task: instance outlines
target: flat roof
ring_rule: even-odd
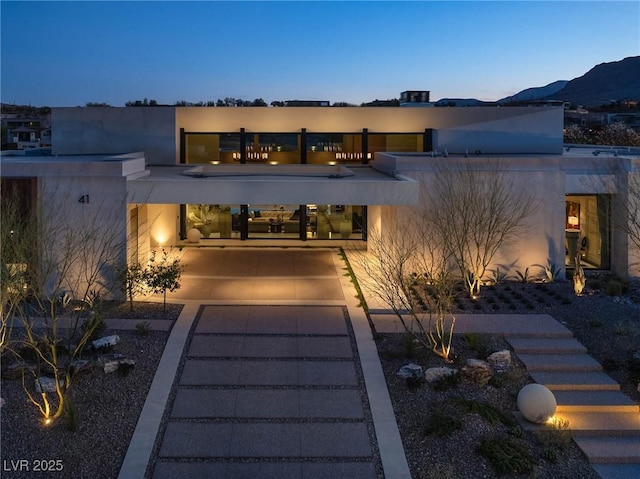
[[[130,203],[142,203],[165,204],[178,203],[243,204],[265,202],[287,204],[352,204],[375,205],[409,205],[418,203],[418,183],[408,178],[386,174],[368,165],[338,165],[334,167],[319,165],[228,165],[149,167],[149,176],[127,181]],[[217,170],[209,166],[223,166],[216,176],[201,174]]]

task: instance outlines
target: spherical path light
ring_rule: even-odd
[[[202,236],[201,232],[197,229],[195,228],[191,228],[187,233],[187,241],[190,243],[198,243],[200,240]]]
[[[557,403],[554,395],[548,388],[542,385],[533,383],[535,384],[529,384],[523,387],[518,394],[517,399],[517,404],[518,408],[524,417],[532,423],[541,424],[552,418],[556,411]]]

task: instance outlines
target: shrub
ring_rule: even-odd
[[[423,436],[439,436],[437,437],[449,436],[458,430],[462,429],[462,421],[458,418],[436,410],[432,415],[425,423],[422,428],[422,432]]]
[[[73,401],[69,398],[67,398],[64,404],[63,412],[64,411],[65,422],[67,429],[73,432],[77,432],[78,422],[78,411],[77,407]]]
[[[611,279],[607,284],[606,290],[608,295],[611,296],[618,296],[622,295],[624,286],[623,283],[616,279]]]
[[[107,325],[102,313],[98,312],[94,312],[81,324],[81,330],[83,334],[88,334],[87,342],[100,338],[106,329]]]
[[[140,335],[145,336],[149,334],[151,329],[150,330],[150,325],[149,321],[141,321],[137,323],[136,322],[135,328],[136,326],[136,330]]]
[[[526,446],[519,442],[506,436],[505,438],[486,438],[482,440],[478,449],[479,453],[489,460],[489,461],[499,474],[521,474],[533,472],[533,460]]]

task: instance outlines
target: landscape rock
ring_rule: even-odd
[[[407,379],[409,378],[420,379],[424,379],[425,375],[422,367],[418,365],[413,363],[409,363],[409,364],[402,366],[399,370],[397,374],[399,377]]]
[[[35,366],[21,361],[17,361],[10,364],[2,369],[2,379],[17,379],[22,378],[24,373],[30,372],[35,370]]]
[[[99,359],[103,366],[103,371],[107,374],[120,370],[121,367],[126,369],[128,371],[135,366],[135,361],[126,357],[125,355],[119,354],[112,354],[110,355],[101,356]]]
[[[70,369],[71,374],[74,376],[82,372],[90,371],[93,365],[89,360],[78,359],[71,362]]]
[[[45,377],[47,376],[42,376],[35,380],[35,388],[37,393],[43,393],[41,392],[50,393],[56,392],[56,383],[55,378]],[[60,380],[60,384],[64,389],[64,381],[63,379]]]
[[[462,373],[468,378],[480,386],[485,386],[493,376],[494,374],[493,370],[490,364],[484,361],[475,359],[468,359],[465,365],[462,369]]]
[[[120,341],[119,335],[112,335],[110,336],[106,336],[99,339],[92,341],[92,345],[94,349],[101,349],[114,346]]]
[[[512,359],[511,358],[511,352],[507,349],[505,349],[494,353],[487,357],[487,362],[498,372],[502,372],[508,370],[511,366]]]
[[[446,377],[454,375],[458,373],[457,369],[446,367],[434,367],[426,370],[424,374],[424,378],[428,383],[439,381]]]

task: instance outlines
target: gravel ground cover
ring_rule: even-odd
[[[168,335],[160,332],[117,331],[122,341],[112,350],[136,359],[136,367],[126,376],[93,371],[79,377],[73,388],[72,398],[78,410],[77,432],[69,431],[63,419],[51,428],[43,428],[32,406],[27,402],[19,380],[2,380],[0,393],[5,402],[1,411],[1,460],[6,461],[26,461],[23,472],[3,470],[2,477],[17,478],[49,477],[60,478],[116,478]],[[516,386],[529,380],[525,372],[515,367],[501,387],[488,386],[482,389],[463,381],[447,391],[437,391],[428,384],[416,389],[408,389],[406,381],[395,376],[399,367],[410,360],[442,366],[442,361],[430,354],[409,359],[397,352],[404,350],[402,334],[380,340],[378,346],[408,458],[414,478],[498,478],[496,471],[476,450],[482,437],[489,436],[505,437],[515,443],[525,443],[535,461],[534,472],[521,477],[587,478],[596,477],[574,444],[555,446],[556,462],[547,457],[548,443],[530,435],[517,437],[502,423],[492,424],[477,414],[464,412],[451,397],[459,397],[490,404],[504,411],[515,411]],[[640,401],[638,389],[639,374],[632,361],[633,354],[640,350],[640,289],[637,284],[623,285],[623,296],[609,295],[618,288],[610,288],[606,278],[590,278],[585,296],[574,297],[570,282],[543,284],[506,283],[483,288],[480,300],[459,299],[455,313],[547,313],[566,325],[632,399]],[[128,304],[113,305],[105,317],[133,319],[136,323],[149,319],[175,320],[182,307],[178,305],[167,305],[167,314],[160,303],[137,304],[133,314],[129,313]],[[421,429],[435,410],[462,418],[463,428],[448,436],[424,436]],[[61,460],[62,470],[37,473],[32,470],[36,461]],[[462,337],[457,337],[454,346],[461,357],[477,354]],[[485,338],[485,343],[500,349],[500,338]]]
[[[379,352],[410,469],[414,479],[440,478],[483,479],[502,477],[518,477],[595,479],[599,477],[592,469],[576,445],[560,430],[554,436],[540,437],[523,431],[512,418],[511,412],[517,410],[516,399],[518,391],[530,381],[524,367],[516,360],[510,370],[505,372],[485,386],[480,386],[468,379],[460,378],[458,383],[449,384],[445,382],[425,383],[413,387],[397,375],[399,368],[408,362],[420,364],[424,368],[444,366],[443,361],[424,349],[411,348],[410,341],[402,334],[385,335],[378,342]],[[517,469],[509,469],[506,474],[499,474],[489,461],[478,452],[482,440],[503,440],[514,447],[524,448],[530,456],[527,462],[531,469],[516,461],[506,467],[521,467],[527,472],[517,473]],[[455,336],[454,347],[458,358],[450,367],[458,369],[463,366],[467,358],[483,358],[484,354],[504,349],[508,346],[498,337],[474,335],[473,345],[482,344],[474,350],[462,336]],[[481,410],[493,411],[494,409],[505,414],[507,419],[503,422],[491,415],[489,419],[482,416]]]
[[[106,331],[103,335],[118,334],[121,341],[108,353],[120,353],[136,361],[135,367],[126,374],[117,371],[109,374],[96,367],[76,377],[69,396],[77,411],[76,431],[72,431],[65,416],[50,427],[44,427],[34,406],[28,402],[20,379],[2,379],[0,393],[5,402],[1,410],[1,454],[3,469],[1,474],[2,478],[80,478],[111,479],[117,476],[165,345],[169,333],[153,331]],[[105,317],[128,318],[137,323],[145,319],[163,319],[174,321],[182,308],[178,305],[168,305],[168,312],[164,314],[161,303],[139,303],[131,315],[127,306],[111,305],[105,312]],[[82,357],[95,360],[99,354],[88,352]],[[31,388],[34,380],[27,375],[26,385]],[[11,360],[3,357],[2,366],[6,367]]]
[[[599,478],[575,444],[560,430],[541,437],[528,433],[521,434],[502,423],[493,424],[477,413],[469,413],[456,398],[487,403],[505,413],[515,412],[517,394],[522,386],[531,381],[519,362],[496,383],[480,387],[467,380],[462,380],[443,391],[427,383],[417,387],[408,387],[406,380],[398,377],[397,372],[402,365],[413,362],[426,368],[446,365],[441,359],[430,353],[414,349],[404,334],[382,335],[378,342],[378,349],[413,478],[486,478],[503,477],[478,450],[484,438],[503,438],[508,444],[523,445],[531,456],[532,470],[526,473],[507,473],[508,477],[569,478]],[[484,288],[478,300],[465,299],[462,294],[455,307],[454,313],[547,313],[565,325],[621,386],[622,390],[635,401],[640,401],[638,364],[633,362],[633,356],[640,351],[640,289],[637,284],[624,285],[622,296],[612,296],[607,284],[606,278],[595,278],[584,296],[576,297],[569,281],[540,284],[510,282]],[[507,345],[498,337],[482,336],[474,338],[455,335],[454,348],[458,357],[453,367],[460,368],[468,357],[483,357],[503,348]],[[456,421],[446,422],[442,415],[461,419],[460,430],[452,430],[450,434],[425,434],[425,428],[433,430],[433,423],[444,422],[455,429]]]

